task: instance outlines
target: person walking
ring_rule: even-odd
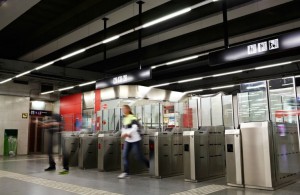
[[[61,124],[61,116],[58,114],[53,114],[53,115],[43,122],[42,126],[44,127],[45,131],[45,133],[48,133],[48,153],[49,163],[49,167],[44,170],[46,171],[55,171],[56,169],[56,165],[55,161],[53,157],[53,137],[55,133],[59,133]],[[69,160],[67,152],[63,149],[63,170],[58,174],[68,174],[69,170]]]
[[[141,142],[140,127],[140,126],[137,119],[133,114],[129,105],[124,105],[122,109],[124,115],[123,122],[122,132],[121,137],[125,139],[124,147],[122,156],[123,160],[124,172],[118,176],[119,179],[123,179],[127,177],[129,173],[129,159],[128,161],[129,154],[132,150],[136,153],[136,157],[149,168],[149,160],[145,158],[142,152]]]

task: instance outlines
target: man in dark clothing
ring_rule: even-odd
[[[56,169],[56,165],[55,161],[53,157],[53,138],[54,134],[59,132],[60,131],[61,121],[61,116],[57,114],[53,114],[52,116],[48,118],[49,119],[43,122],[43,126],[45,130],[45,133],[48,133],[48,151],[49,163],[49,167],[44,171],[55,171]],[[68,156],[67,152],[63,149],[63,164],[64,170],[59,173],[62,174],[68,174],[69,168],[69,163]]]

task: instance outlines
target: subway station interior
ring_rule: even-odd
[[[300,189],[300,45],[300,0],[22,0],[0,0],[0,195],[38,195],[45,194],[68,195],[224,195],[300,195]]]

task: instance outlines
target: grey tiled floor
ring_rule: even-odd
[[[72,167],[69,175],[60,176],[55,172],[44,172],[43,170],[47,165],[47,157],[41,155],[37,156],[24,156],[12,159],[8,158],[4,159],[0,156],[0,195],[30,195],[51,194],[60,195],[83,194],[95,195],[98,194],[112,194],[145,195],[143,194],[159,195],[176,194],[180,195],[191,194],[230,195],[300,195],[300,183],[296,183],[276,191],[265,191],[249,189],[229,188],[225,185],[225,178],[223,178],[197,183],[188,183],[183,181],[183,176],[167,178],[161,180],[151,178],[147,175],[138,175],[132,176],[128,179],[122,180],[117,179],[118,172],[101,173],[96,170],[82,170]],[[62,163],[57,160],[58,165]]]

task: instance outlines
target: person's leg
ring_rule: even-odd
[[[58,173],[61,175],[68,174],[69,170],[69,154],[66,149],[66,147],[63,147],[62,153],[63,157],[63,170],[60,172]]]
[[[124,172],[128,174],[129,172],[129,154],[131,150],[132,146],[132,143],[126,142],[125,140],[124,144],[123,153],[123,158]]]
[[[53,157],[53,133],[49,130],[48,129],[46,133],[48,134],[48,152],[49,164],[49,168],[45,169],[45,171],[48,171],[55,170],[56,166],[56,164]]]
[[[142,144],[141,146],[141,141],[136,142],[132,143],[136,156],[139,161],[143,162],[146,166],[147,167],[149,168],[149,160],[146,158],[145,157],[143,153]]]

